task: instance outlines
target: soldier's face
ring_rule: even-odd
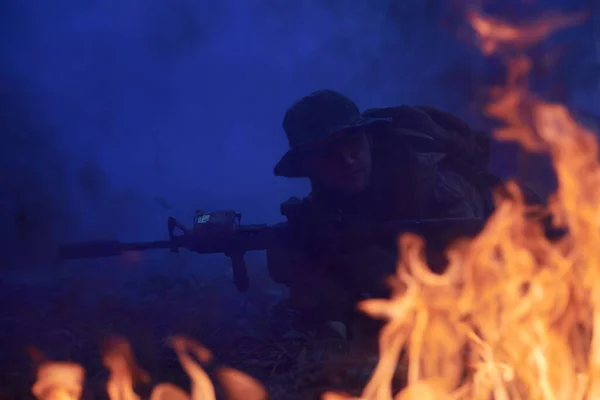
[[[365,132],[357,131],[342,134],[339,138],[323,147],[306,153],[302,159],[303,165],[310,179],[324,187],[345,194],[349,194],[361,192],[368,186],[371,173],[371,148],[368,137]]]

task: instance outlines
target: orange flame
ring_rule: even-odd
[[[161,383],[155,386],[150,396],[150,400],[216,400],[215,389],[209,377],[199,363],[209,363],[212,359],[212,352],[188,337],[178,336],[171,339],[171,344],[175,351],[183,368],[192,381],[192,391],[191,396],[175,385],[168,383]],[[150,382],[150,376],[137,365],[129,342],[120,337],[112,337],[106,342],[103,354],[103,363],[110,373],[106,386],[107,393],[110,400],[138,400],[141,398],[133,391],[136,382]],[[38,368],[37,379],[31,391],[38,400],[81,400],[83,385],[84,371],[82,367],[74,363],[44,361]],[[267,392],[260,383],[239,371],[229,368],[220,368],[217,372],[217,378],[229,400],[263,400],[267,399]]]
[[[48,362],[40,365],[37,372],[36,381],[32,388],[32,392],[35,397],[40,400],[80,400],[83,389],[84,371],[82,367],[74,363],[66,362]]]
[[[103,364],[110,372],[110,377],[107,383],[107,392],[110,399],[131,400],[139,400],[140,398],[135,393],[133,389],[135,383],[139,381],[146,382],[150,381],[147,373],[137,366],[130,344],[124,338],[118,337],[112,337],[106,342],[103,357]]]
[[[495,53],[504,48],[522,50],[533,45],[538,43],[556,30],[580,23],[587,18],[587,13],[580,13],[566,16],[562,15],[548,15],[539,19],[539,21],[522,26],[515,26],[491,17],[482,15],[474,11],[467,12],[467,19],[477,34],[479,39],[482,52],[487,55]]]
[[[568,234],[559,240],[547,239],[539,211],[534,218],[531,211],[515,183],[506,184],[509,196],[497,198],[497,209],[480,235],[471,241],[461,241],[448,249],[449,267],[443,275],[435,276],[421,259],[424,244],[421,239],[412,235],[404,235],[399,242],[402,256],[393,283],[395,293],[390,300],[367,300],[359,307],[371,316],[389,320],[380,335],[380,362],[360,398],[383,400],[415,398],[458,399],[590,399],[600,397],[600,339],[597,325],[600,320],[599,254],[600,240],[600,171],[596,137],[577,124],[562,105],[546,103],[529,92],[525,83],[532,61],[518,52],[557,29],[581,20],[581,15],[543,20],[531,26],[520,28],[471,12],[469,18],[481,41],[482,49],[487,55],[509,49],[516,52],[508,58],[509,73],[506,85],[493,91],[494,101],[485,109],[489,115],[505,122],[506,126],[495,133],[503,140],[516,140],[529,150],[546,150],[550,152],[558,176],[559,188],[547,211],[556,223],[568,228]],[[391,390],[392,368],[397,362],[402,348],[408,353],[408,387],[394,397]],[[327,399],[348,399],[348,397],[330,394]]]

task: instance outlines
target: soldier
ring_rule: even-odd
[[[274,168],[275,175],[291,178],[309,178],[313,191],[304,200],[292,199],[281,206],[292,227],[318,227],[319,223],[342,218],[362,218],[377,222],[411,219],[458,217],[485,219],[493,210],[489,187],[492,182],[486,172],[489,155],[489,137],[472,131],[466,123],[450,115],[431,108],[406,106],[368,110],[361,114],[355,103],[345,96],[330,90],[320,90],[302,98],[285,113],[283,126],[291,147]],[[290,289],[290,305],[318,325],[326,321],[348,322],[361,296],[387,296],[385,277],[395,272],[396,243],[388,243],[339,255],[315,254],[305,249],[271,249],[267,254],[270,273],[275,281],[286,284]]]

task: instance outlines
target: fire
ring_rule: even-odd
[[[41,364],[38,368],[36,381],[32,388],[32,392],[35,397],[40,400],[76,400],[81,398],[83,387],[84,371],[82,367],[74,363],[66,362],[52,362]]]
[[[600,399],[600,207],[600,169],[596,136],[576,123],[563,106],[546,102],[527,91],[527,78],[532,62],[521,52],[557,29],[581,21],[582,15],[555,17],[524,27],[518,27],[471,12],[468,16],[485,54],[507,54],[508,83],[492,92],[493,102],[485,109],[488,114],[507,123],[495,134],[501,139],[518,141],[528,150],[550,152],[560,186],[546,208],[527,206],[516,184],[507,183],[507,193],[497,196],[497,209],[477,238],[457,242],[448,250],[449,266],[443,275],[433,274],[422,259],[424,243],[418,236],[406,235],[398,240],[402,255],[398,263],[397,274],[389,280],[394,292],[390,299],[373,299],[362,302],[359,307],[371,316],[388,320],[379,337],[380,357],[378,365],[359,399],[530,399]],[[173,385],[161,383],[154,390],[150,399],[215,399],[215,390],[202,365],[211,361],[212,353],[191,339],[178,337],[170,342],[192,382],[192,397]],[[149,379],[148,375],[136,365],[129,345],[122,339],[114,339],[108,344],[103,361],[111,374],[106,388],[111,400],[138,400],[132,388],[136,381]],[[33,393],[39,399],[80,399],[84,372],[78,365],[67,363],[45,363],[39,370]],[[223,368],[215,374],[229,398],[263,399],[268,397],[263,386],[239,371]],[[408,361],[408,386],[398,394],[392,393],[391,384],[403,350]],[[544,231],[547,216],[569,232],[557,239],[549,239]],[[352,399],[336,393],[326,393],[326,400]]]
[[[214,387],[208,375],[201,365],[210,363],[213,357],[210,351],[192,339],[180,335],[171,339],[170,343],[182,366],[192,382],[192,391],[191,396],[178,387],[169,383],[158,384],[151,393],[150,400],[215,400],[216,396]],[[105,344],[103,352],[103,363],[110,373],[106,386],[109,400],[141,400],[134,390],[134,385],[138,382],[149,382],[150,376],[138,366],[128,341],[120,337],[111,337]],[[32,389],[34,396],[40,400],[80,400],[83,389],[84,369],[75,363],[59,362],[48,362],[44,360],[38,368],[37,380]],[[252,378],[231,368],[221,367],[215,374],[228,399],[262,400],[267,398],[267,394],[263,386]]]
[[[521,52],[556,29],[580,21],[581,15],[548,19],[523,28],[471,13],[469,18],[486,54],[501,53],[508,56],[509,75],[506,85],[492,91],[493,102],[485,109],[489,115],[505,122],[506,126],[495,133],[499,139],[519,141],[529,151],[545,150],[551,153],[560,188],[550,201],[547,210],[527,206],[516,183],[507,184],[508,196],[497,196],[497,209],[480,235],[471,241],[461,241],[448,249],[449,267],[443,275],[435,276],[422,261],[423,242],[418,237],[406,235],[400,239],[401,257],[393,283],[396,293],[388,300],[367,300],[359,306],[371,316],[389,320],[380,335],[380,362],[360,399],[398,399],[421,398],[452,399],[600,399],[600,286],[600,252],[600,168],[596,136],[576,123],[563,106],[546,102],[528,91],[526,78],[532,62]],[[391,366],[396,364],[403,348],[408,356],[408,387],[394,397],[391,391]],[[544,216],[551,216],[554,223],[569,232],[559,239],[550,240],[545,235]],[[328,395],[328,399],[347,398]]]
[[[581,13],[570,15],[548,15],[542,18],[537,23],[529,23],[523,26],[516,26],[488,16],[484,16],[474,11],[470,11],[467,15],[467,19],[477,34],[480,41],[481,49],[486,56],[507,48],[521,50],[539,42],[550,34],[558,29],[570,26],[581,22],[587,18],[587,13]]]
[[[134,384],[138,381],[146,382],[150,380],[147,373],[137,366],[130,344],[125,340],[118,337],[108,339],[103,357],[103,364],[110,372],[111,378],[108,382],[107,387],[107,392],[110,399],[139,400],[139,398],[133,391]]]

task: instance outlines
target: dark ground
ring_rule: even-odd
[[[84,398],[103,399],[107,373],[101,363],[100,346],[102,339],[113,334],[123,335],[130,340],[140,365],[150,373],[153,385],[165,381],[174,383],[187,389],[190,383],[180,367],[174,352],[167,345],[165,339],[176,334],[183,334],[198,340],[214,352],[216,364],[231,366],[247,373],[265,384],[273,399],[309,399],[326,389],[342,388],[357,393],[363,387],[376,358],[355,353],[332,332],[311,336],[302,336],[290,328],[289,313],[284,310],[284,289],[272,283],[265,272],[255,272],[251,279],[251,288],[246,296],[236,293],[230,278],[226,276],[202,279],[190,273],[188,279],[170,279],[160,273],[141,281],[131,281],[106,290],[104,294],[90,298],[80,278],[57,279],[51,285],[17,284],[3,281],[0,287],[2,347],[0,354],[0,399],[32,399],[29,389],[33,381],[33,365],[25,350],[27,346],[34,345],[49,359],[75,361],[85,366],[87,378]],[[149,393],[147,388],[140,388],[140,394]]]

